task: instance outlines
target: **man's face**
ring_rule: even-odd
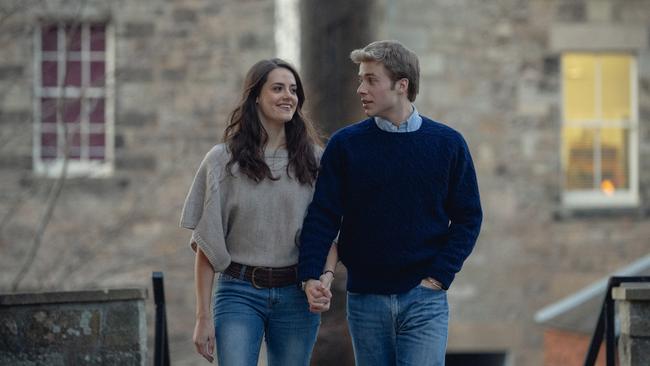
[[[362,106],[366,115],[373,117],[378,116],[387,119],[391,112],[400,104],[400,94],[395,87],[396,83],[391,80],[385,67],[381,62],[373,61],[359,63],[359,85],[357,92],[361,98]]]

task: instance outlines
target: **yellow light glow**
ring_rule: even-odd
[[[615,187],[613,182],[608,179],[606,179],[601,182],[601,189],[604,194],[608,196],[612,196],[613,195],[615,191]]]

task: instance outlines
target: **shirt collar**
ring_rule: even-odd
[[[422,123],[422,119],[417,110],[414,104],[412,104],[413,111],[407,119],[402,123],[398,126],[396,126],[391,122],[387,120],[377,116],[374,117],[375,122],[378,127],[382,130],[389,132],[394,132],[398,133],[409,132],[417,131],[420,127]]]

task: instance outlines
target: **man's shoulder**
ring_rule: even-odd
[[[420,116],[422,117],[422,123],[421,127],[424,132],[436,135],[439,138],[441,138],[453,143],[462,143],[464,139],[461,133],[448,125],[434,120],[424,116]]]
[[[331,139],[340,139],[345,140],[351,137],[366,133],[371,130],[372,124],[374,123],[374,119],[371,117],[351,124],[338,130],[332,135]]]

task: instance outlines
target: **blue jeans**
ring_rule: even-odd
[[[423,366],[444,365],[448,326],[448,307],[446,291],[434,290],[420,285],[405,293],[392,295],[360,294],[348,292],[347,300],[348,322],[353,344],[356,366],[387,366],[404,365]]]
[[[218,365],[223,366],[257,366],[262,338],[265,336],[269,366],[308,366],[320,323],[320,316],[309,312],[306,296],[296,285],[267,289],[256,289],[248,282],[222,273],[219,277],[214,304],[215,331]]]

